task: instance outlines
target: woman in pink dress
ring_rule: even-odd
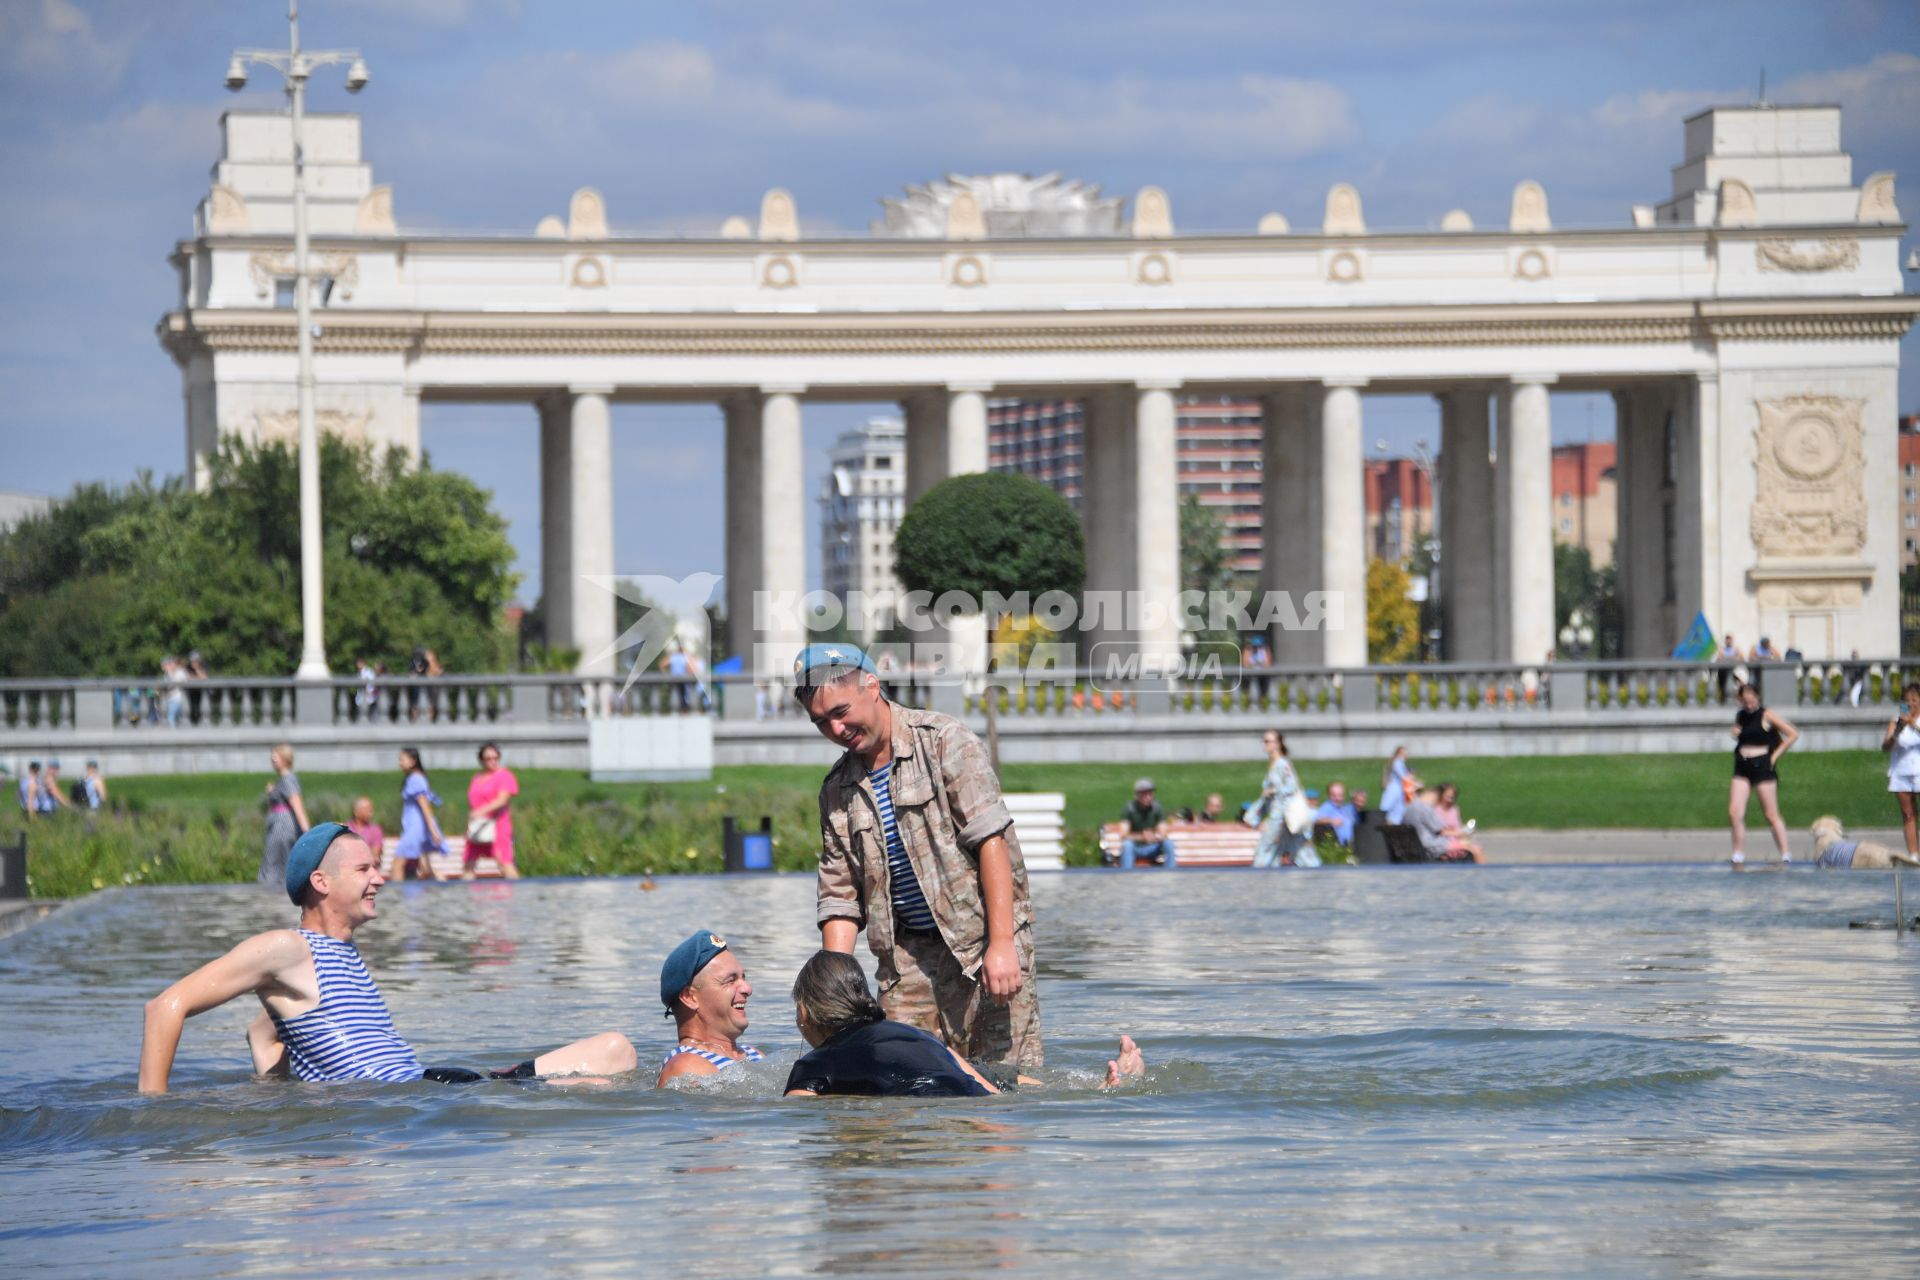
[[[467,843],[463,863],[463,877],[469,880],[475,879],[475,865],[480,858],[489,857],[495,860],[505,878],[513,880],[520,878],[514,859],[510,805],[519,788],[513,772],[502,766],[501,750],[495,742],[482,744],[478,754],[481,769],[471,780],[468,793],[469,811]]]

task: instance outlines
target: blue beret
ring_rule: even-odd
[[[873,662],[863,650],[856,645],[841,643],[815,643],[804,647],[796,657],[793,668],[796,684],[805,687],[815,687],[856,671],[877,672]]]
[[[661,969],[660,994],[663,1005],[671,1012],[676,997],[691,984],[703,968],[715,957],[728,949],[726,941],[717,934],[702,930],[689,935],[670,952]]]
[[[285,884],[290,899],[297,906],[302,905],[302,896],[308,885],[311,874],[319,865],[331,844],[342,835],[352,833],[346,826],[337,822],[322,822],[310,827],[294,844],[288,856]]]

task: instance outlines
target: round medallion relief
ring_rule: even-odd
[[[1783,469],[1798,479],[1812,481],[1827,477],[1841,462],[1844,450],[1835,428],[1823,418],[1803,414],[1791,421],[1777,438],[1774,448],[1775,459]]]

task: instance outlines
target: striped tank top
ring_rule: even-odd
[[[311,949],[320,999],[316,1007],[291,1019],[273,1018],[294,1076],[305,1082],[330,1082],[364,1079],[399,1082],[417,1080],[423,1075],[423,1066],[410,1046],[398,1036],[388,1010],[356,948],[321,932],[299,929]]]
[[[890,891],[897,926],[922,931],[932,930],[937,926],[901,840],[891,800],[889,764],[869,772],[868,776],[873,787],[886,844]]]
[[[684,1054],[690,1054],[703,1059],[721,1070],[738,1062],[758,1062],[764,1060],[761,1051],[751,1046],[741,1045],[741,1058],[734,1059],[715,1052],[690,1045],[678,1045],[665,1056],[661,1064],[662,1070],[677,1057]]]

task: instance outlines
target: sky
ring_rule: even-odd
[[[585,184],[604,192],[614,232],[710,232],[729,214],[753,215],[767,187],[793,191],[805,232],[861,233],[882,198],[948,172],[1055,171],[1128,195],[1149,182],[1166,189],[1181,230],[1247,230],[1269,209],[1312,227],[1332,182],[1356,185],[1371,228],[1427,228],[1457,205],[1482,225],[1502,225],[1515,181],[1540,180],[1557,226],[1625,226],[1632,205],[1666,198],[1686,116],[1707,106],[1753,102],[1763,71],[1770,102],[1838,102],[1856,179],[1895,169],[1907,218],[1920,218],[1920,4],[1913,1],[1471,0],[1101,2],[818,0],[307,0],[301,22],[308,46],[362,49],[374,81],[358,98],[316,80],[312,109],[360,111],[375,182],[392,183],[401,229],[526,232]],[[153,336],[175,290],[167,257],[206,191],[221,110],[281,104],[266,75],[237,96],[220,84],[232,48],[285,42],[283,0],[0,0],[0,488],[62,495],[77,482],[178,474],[185,463],[180,375]],[[721,417],[699,406],[616,407],[616,569],[676,576],[722,565]],[[528,601],[538,593],[537,425],[530,407],[427,405],[422,434],[433,465],[473,475],[509,519]],[[1431,401],[1368,395],[1367,437],[1396,453],[1439,433]],[[818,492],[833,437],[887,406],[807,406],[808,496]],[[1608,438],[1611,412],[1599,397],[1554,396],[1556,439]],[[1901,410],[1920,411],[1920,335],[1902,342]]]

